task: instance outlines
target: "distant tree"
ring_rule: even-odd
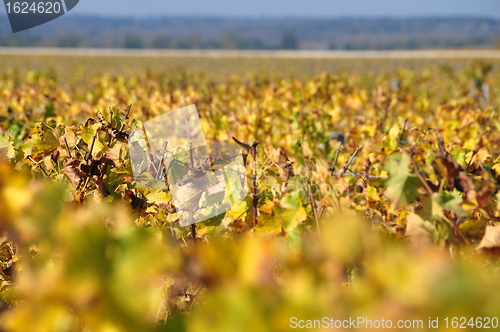
[[[281,41],[281,48],[284,49],[297,49],[299,48],[298,41],[295,34],[293,30],[288,30],[283,33],[283,35]]]
[[[1,33],[0,35],[0,46],[19,47],[19,46],[28,47],[32,47],[39,46],[42,44],[43,40],[41,36],[34,36],[24,35],[26,36],[13,35],[1,36]]]
[[[189,36],[186,36],[181,39],[175,40],[173,41],[172,48],[177,49],[191,49],[195,48],[195,45],[193,41],[193,38]]]
[[[228,32],[226,32],[223,37],[222,40],[222,48],[227,49],[238,49],[242,48],[241,46],[242,42],[240,37],[232,33]]]
[[[70,35],[64,35],[58,38],[57,43],[58,47],[78,47],[80,43],[80,38],[74,35]]]
[[[222,45],[220,41],[218,40],[203,40],[200,44],[200,48],[203,49],[218,49],[222,48]]]
[[[422,48],[421,45],[421,43],[415,38],[410,38],[406,40],[404,47],[406,49],[415,49]]]
[[[136,49],[144,47],[143,46],[142,41],[140,37],[134,34],[129,34],[125,36],[125,38],[123,46],[126,48],[132,48]]]
[[[358,49],[355,43],[351,42],[346,42],[345,44],[344,42],[343,49],[346,50],[354,50]]]
[[[151,43],[152,48],[159,49],[163,49],[172,48],[172,47],[174,43],[172,40],[166,37],[162,36],[156,36],[152,41],[152,45]]]
[[[335,50],[339,48],[339,47],[337,43],[332,41],[332,42],[329,43],[328,48],[330,50]]]
[[[266,43],[260,39],[254,38],[247,38],[249,39],[244,39],[241,44],[241,47],[244,49],[270,49],[271,47],[272,46],[266,45]]]

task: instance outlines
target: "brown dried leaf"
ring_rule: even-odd
[[[290,161],[284,148],[280,147],[281,148],[275,149],[270,146],[266,146],[264,150],[267,156],[275,163],[278,168],[279,173],[281,178],[283,182],[288,183],[288,181],[293,174],[293,162]]]
[[[475,200],[477,196],[472,179],[468,175],[466,171],[456,162],[448,152],[442,151],[440,158],[447,171],[447,185],[449,190],[453,190],[455,188],[465,194],[466,199],[471,200]]]
[[[177,212],[174,204],[172,200],[170,200],[166,203],[162,203],[158,204],[159,207],[164,210],[170,214],[176,213]]]
[[[102,177],[94,175],[92,178],[97,188],[99,193],[102,197],[106,197],[109,196],[110,192],[109,191],[105,185],[103,180]]]
[[[123,198],[124,198],[124,200],[130,203],[133,209],[138,209],[136,208],[143,209],[146,204],[144,200],[136,195],[133,191],[129,190],[125,190]]]
[[[64,172],[68,177],[75,188],[77,188],[79,184],[86,175],[79,169],[80,163],[80,161],[76,160],[69,160],[71,161],[67,162],[64,168]]]
[[[484,250],[490,253],[496,254],[500,254],[500,224],[495,226],[486,226],[486,230],[484,235],[481,241],[476,250]]]
[[[481,187],[477,192],[477,200],[480,207],[484,206],[489,198],[493,196],[496,190],[494,186],[488,184],[481,186]]]

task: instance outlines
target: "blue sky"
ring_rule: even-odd
[[[95,14],[125,16],[188,15],[247,16],[253,17],[270,16],[300,16],[323,17],[367,16],[371,17],[382,16],[395,16],[393,17],[438,15],[453,16],[461,15],[484,16],[500,18],[500,0],[377,0],[240,0],[184,0],[178,1],[166,0],[80,0],[78,6],[73,10],[73,14]]]

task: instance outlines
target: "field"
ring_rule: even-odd
[[[490,58],[446,57],[283,57],[129,56],[0,54],[0,331],[285,331],[297,326],[325,330],[345,321],[355,320],[359,329],[404,327],[415,330],[499,327],[500,254],[500,61],[495,51]],[[246,158],[249,196],[227,212],[189,227],[179,227],[170,190],[142,189],[131,170],[127,134],[151,118],[191,104],[196,105],[208,141],[237,142]]]

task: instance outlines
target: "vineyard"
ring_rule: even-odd
[[[373,320],[423,320],[426,328],[429,318],[467,317],[464,327],[498,326],[500,286],[500,86],[498,60],[469,60],[459,66],[443,63],[378,71],[327,71],[307,77],[299,75],[276,77],[260,72],[239,75],[199,76],[183,70],[139,70],[126,76],[103,71],[66,79],[50,68],[31,70],[2,70],[0,76],[0,331],[288,331],[292,317],[305,321],[330,317],[339,321],[358,316]],[[238,143],[247,171],[248,196],[229,211],[188,227],[180,227],[170,190],[141,188],[138,181],[161,181],[134,177],[129,156],[129,134],[144,122],[172,110],[195,104],[208,141]],[[442,322],[436,330],[457,328]]]

